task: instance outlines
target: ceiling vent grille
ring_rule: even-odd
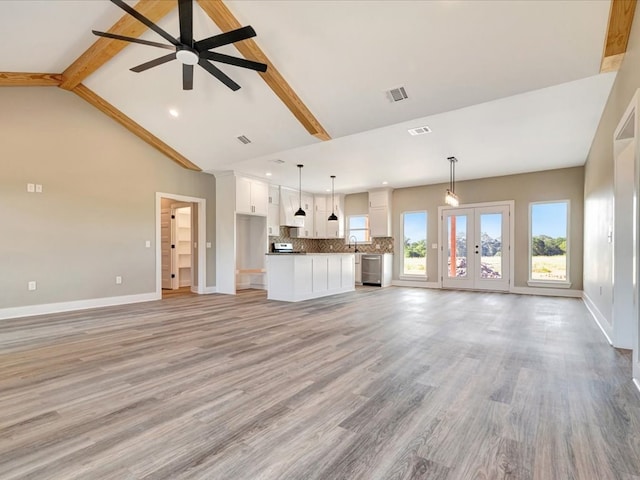
[[[409,98],[404,87],[400,87],[398,88],[392,89],[387,92],[387,95],[391,102],[398,102]]]
[[[431,133],[431,131],[430,127],[426,126],[421,126],[423,127],[418,127],[410,129],[408,131],[412,136],[425,134],[430,133]]]
[[[241,142],[241,143],[246,145],[247,144],[252,143],[250,139],[244,135],[241,135],[236,138]]]

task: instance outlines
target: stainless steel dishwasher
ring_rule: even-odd
[[[361,262],[362,284],[365,285],[369,285],[382,286],[382,270],[383,266],[382,261],[382,254],[361,254]]]

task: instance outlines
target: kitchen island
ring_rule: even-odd
[[[294,302],[336,294],[355,290],[355,261],[354,254],[346,253],[324,254],[320,253],[300,254],[267,254],[266,261],[267,285],[267,299]]]

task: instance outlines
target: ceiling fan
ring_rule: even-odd
[[[92,31],[95,35],[108,38],[173,50],[172,53],[144,63],[129,70],[138,73],[176,59],[182,63],[183,77],[183,90],[193,90],[193,75],[194,65],[198,64],[221,82],[234,91],[239,90],[240,86],[210,62],[213,61],[263,72],[267,71],[267,65],[262,63],[210,51],[212,49],[247,39],[256,36],[256,32],[250,25],[197,41],[193,37],[193,0],[178,0],[180,36],[178,40],[121,0],[110,0],[116,5],[167,40],[171,45],[99,31]]]

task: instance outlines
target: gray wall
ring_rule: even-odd
[[[582,239],[583,217],[583,167],[571,168],[458,182],[456,182],[456,191],[463,204],[515,200],[515,212],[511,212],[515,230],[515,238],[512,242],[515,261],[515,287],[526,287],[528,278],[528,252],[529,238],[528,211],[530,202],[570,199],[570,268],[569,277],[572,289],[582,290]],[[394,278],[398,279],[400,260],[399,243],[401,214],[406,211],[427,210],[428,219],[427,246],[438,242],[438,206],[444,206],[444,194],[448,184],[434,185],[397,189],[393,193],[393,235],[396,240],[396,261],[394,261]],[[437,251],[429,248],[427,252],[427,271],[430,283],[437,281],[438,264]]]
[[[585,254],[584,269],[584,290],[607,321],[611,324],[612,296],[612,247],[607,238],[609,229],[613,225],[614,172],[613,151],[613,135],[618,123],[637,89],[640,88],[640,9],[636,9],[627,52],[616,78],[601,119],[585,165],[585,217],[584,250]]]
[[[189,171],[179,166],[75,95],[54,87],[0,88],[0,193],[1,243],[0,308],[155,292],[155,193],[162,192],[204,198],[207,203],[207,241],[215,242],[215,178],[207,174]],[[215,284],[215,248],[207,249],[207,287]],[[43,183],[43,194],[26,193],[26,183]],[[27,291],[27,281],[37,280],[38,290]],[[115,275],[123,276],[123,285],[115,285]],[[145,248],[145,240],[152,240],[152,248]]]

